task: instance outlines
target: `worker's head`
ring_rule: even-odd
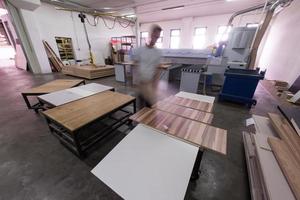
[[[162,31],[162,29],[159,25],[155,24],[153,24],[150,29],[150,40],[148,45],[151,47],[153,47],[158,39],[159,39],[161,31]]]

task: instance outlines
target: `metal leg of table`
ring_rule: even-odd
[[[133,102],[133,113],[136,113],[136,98]]]
[[[22,94],[24,100],[29,110],[30,109],[32,108],[30,103],[26,94]]]
[[[81,158],[85,157],[84,156],[84,154],[81,147],[78,137],[78,133],[77,132],[73,133],[73,135],[74,145],[77,151],[78,156]]]
[[[203,87],[203,94],[206,95],[206,74],[204,74],[204,78]]]
[[[189,180],[193,181],[197,180],[199,177],[200,172],[199,170],[203,154],[203,151],[199,150],[197,155],[195,163],[193,169],[191,177],[191,179]]]

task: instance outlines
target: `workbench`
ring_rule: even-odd
[[[78,86],[78,85],[85,84],[85,81],[81,79],[59,79],[52,81],[42,85],[29,89],[21,93],[23,97],[28,108],[29,109],[34,109],[37,113],[38,109],[39,109],[43,108],[41,104],[39,103],[37,103],[33,105],[30,102],[28,97],[31,96],[39,96],[41,95],[50,93]]]
[[[144,108],[129,118],[139,124],[98,164],[91,172],[106,184],[123,198],[133,200],[138,200],[142,199],[149,200],[155,199],[160,200],[170,199],[175,200],[182,200],[184,198],[189,181],[199,177],[199,169],[203,153],[203,150],[210,150],[221,154],[226,155],[227,143],[227,131],[223,129],[217,128],[200,122],[206,120],[207,124],[211,122],[212,114],[193,109],[175,104],[171,105],[167,104],[167,111],[163,111],[164,101],[162,101],[153,106],[153,108]],[[187,109],[187,112],[179,113],[183,109]],[[193,111],[196,111],[189,116],[186,114]]]
[[[76,66],[78,65],[73,65],[71,66],[64,66],[62,70],[62,71],[64,74],[78,77],[89,79],[94,79],[103,77],[110,76],[114,75],[115,71],[114,70],[114,66],[108,65],[98,66],[90,65]]]
[[[75,88],[71,88],[54,92],[52,93],[47,94],[38,96],[39,101],[43,104],[47,104],[47,107],[54,107],[58,106],[87,97],[104,91],[108,91],[109,90],[114,91],[114,88],[109,86],[104,85],[95,83],[91,83],[81,86],[79,86]]]
[[[84,151],[100,140],[112,131],[124,124],[128,121],[128,117],[135,113],[136,109],[136,101],[134,97],[111,91],[105,91],[91,96],[56,107],[42,112],[45,117],[51,132],[54,135],[67,147],[74,153],[80,157],[84,157]],[[102,120],[108,118],[114,122],[108,125],[102,123]],[[123,109],[131,104],[133,105],[133,112]]]

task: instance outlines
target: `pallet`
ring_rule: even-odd
[[[108,76],[111,76],[115,74],[114,68],[115,67],[110,65],[98,66],[88,65],[82,66],[78,66],[72,65],[74,66],[64,66],[62,72],[64,73],[62,74],[70,75],[78,77],[80,77],[88,79],[95,79]]]

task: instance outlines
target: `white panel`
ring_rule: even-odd
[[[42,100],[51,104],[51,105],[58,106],[89,96],[105,91],[113,89],[112,87],[106,86],[101,84],[91,83],[92,84],[87,84],[82,86],[71,88],[59,91],[53,92],[52,93],[38,96],[38,98],[42,99]]]
[[[210,103],[214,103],[215,97],[211,96],[197,94],[185,92],[182,91],[178,93],[174,96],[185,98],[186,98],[194,100],[206,102]]]
[[[270,200],[295,200],[295,198],[288,184],[286,179],[279,166],[275,157],[271,151],[265,150],[256,145],[256,150],[258,157],[261,169],[263,174],[263,178],[269,195]],[[257,142],[255,139],[255,143],[257,144]]]
[[[123,198],[127,200],[183,200],[184,198],[198,150],[196,147],[170,137],[143,125],[139,125],[134,129],[107,155],[91,172]]]
[[[114,64],[115,74],[116,81],[125,82],[126,80],[125,73],[125,69],[124,65],[122,65],[116,64],[115,66]]]

